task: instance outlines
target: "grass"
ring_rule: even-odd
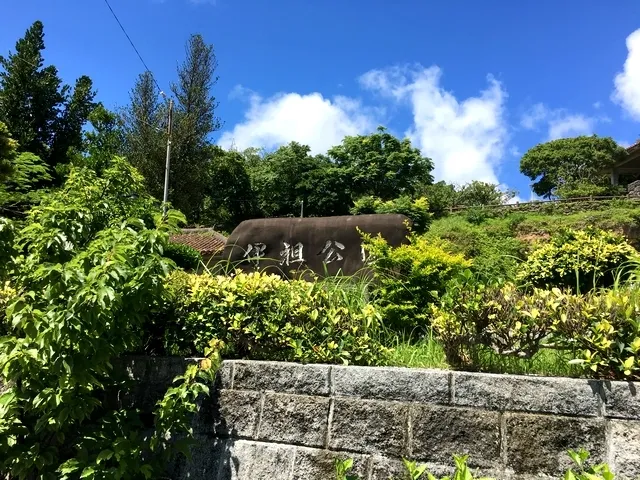
[[[568,363],[572,358],[569,352],[553,349],[542,349],[530,359],[524,359],[504,356],[487,349],[476,351],[476,357],[474,361],[475,370],[492,373],[505,373],[523,375],[535,375],[573,377],[580,377],[583,372],[577,367]],[[428,336],[416,341],[396,337],[395,341],[389,342],[393,350],[388,362],[389,366],[413,368],[429,368],[448,369],[452,368],[447,361],[443,348],[435,338]]]

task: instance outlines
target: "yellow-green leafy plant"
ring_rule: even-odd
[[[499,354],[530,358],[538,352],[544,339],[549,335],[554,324],[559,316],[565,297],[559,289],[547,290],[535,289],[528,293],[519,289],[512,283],[490,286],[474,282],[470,274],[467,272],[449,283],[447,294],[443,295],[440,304],[432,306],[432,326],[435,333],[442,343],[449,362],[456,366],[471,366],[474,362],[474,357],[480,347],[489,348]]]
[[[5,334],[7,330],[6,327],[6,309],[9,303],[13,298],[16,294],[15,289],[11,287],[10,283],[8,281],[0,284],[0,335]]]
[[[162,292],[165,277],[174,265],[162,255],[175,219],[182,216],[171,212],[163,218],[144,189],[140,174],[123,159],[116,157],[100,178],[88,169],[72,168],[63,188],[42,196],[40,204],[30,209],[21,227],[15,231],[14,254],[9,279],[14,290],[6,310],[6,334],[0,338],[0,376],[6,387],[0,395],[0,477],[16,479],[124,479],[161,478],[171,457],[178,452],[168,438],[189,437],[186,415],[196,408],[194,398],[205,391],[199,372],[190,369],[156,408],[155,433],[150,433],[137,410],[123,407],[111,393],[124,387],[113,360],[141,347],[144,322]]]
[[[604,463],[591,466],[587,465],[587,461],[591,455],[586,450],[581,449],[577,451],[569,450],[568,454],[572,460],[575,466],[573,469],[568,469],[565,473],[564,480],[614,480],[615,476],[608,465],[609,464]]]
[[[409,243],[396,247],[391,247],[384,239],[363,234],[363,246],[370,254],[370,265],[375,274],[375,279],[372,283],[372,297],[382,309],[385,326],[397,331],[426,330],[429,324],[430,307],[445,290],[448,281],[462,271],[470,267],[471,263],[459,254],[453,254],[445,250],[443,244],[420,235],[410,234]]]
[[[521,266],[517,276],[519,282],[539,287],[557,287],[573,289],[584,293],[596,287],[605,287],[614,284],[616,270],[630,261],[638,258],[638,253],[622,236],[615,233],[591,228],[583,230],[565,230],[555,235],[549,240],[539,244],[530,254],[527,259]]]
[[[555,342],[559,345],[576,352],[577,356],[571,363],[581,366],[589,376],[595,376],[600,378],[636,380],[640,379],[640,291],[636,288],[621,288],[592,293],[584,296],[571,295],[567,297],[560,316],[554,327]]]
[[[354,305],[336,289],[325,288],[322,282],[313,282],[302,280],[284,280],[277,275],[260,272],[245,273],[237,271],[225,276],[195,275],[175,271],[168,283],[169,312],[165,312],[167,327],[165,342],[166,348],[170,353],[199,354],[211,339],[222,340],[226,346],[222,353],[227,357],[329,363],[382,364],[389,351],[377,339],[381,318],[377,309],[372,304]]]

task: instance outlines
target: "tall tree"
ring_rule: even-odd
[[[191,222],[197,222],[202,214],[208,179],[208,166],[211,156],[210,143],[210,135],[221,128],[221,121],[215,114],[218,104],[211,91],[219,79],[216,75],[217,63],[213,45],[207,44],[201,35],[192,35],[186,44],[186,58],[178,70],[178,81],[171,86],[176,101],[173,144],[175,148],[172,157],[170,181],[171,189],[171,203],[183,212]]]
[[[23,151],[33,152],[53,167],[68,161],[67,152],[70,147],[80,148],[82,140],[82,129],[95,105],[93,101],[95,96],[90,78],[85,76],[76,80],[75,89],[63,84],[54,65],[45,67],[42,52],[45,48],[43,23],[36,21],[26,32],[24,37],[16,42],[15,53],[11,53],[6,57],[0,56],[0,120],[6,124]]]
[[[207,185],[204,211],[201,217],[201,222],[210,226],[226,231],[230,231],[241,222],[250,218],[256,213],[256,197],[253,190],[250,177],[245,160],[242,154],[236,151],[226,151],[217,146],[211,146],[212,157],[209,166],[208,176],[210,180]]]
[[[563,191],[569,196],[572,189],[582,189],[586,184],[607,189],[609,183],[608,176],[601,172],[626,156],[626,151],[611,138],[594,135],[560,139],[540,144],[527,151],[520,161],[520,170],[533,181],[532,186],[534,192],[538,195],[548,198],[555,196]]]
[[[0,216],[12,216],[24,211],[31,205],[38,202],[43,191],[35,189],[39,183],[51,180],[47,165],[37,156],[29,152],[19,152],[19,144],[11,136],[5,124],[0,121]]]
[[[431,172],[433,168],[433,163],[431,159],[423,157],[419,149],[413,147],[409,139],[400,140],[387,132],[384,127],[379,127],[376,133],[366,136],[346,136],[341,144],[330,149],[327,154],[340,166],[346,169],[351,179],[352,189],[352,196],[355,200],[361,196],[370,195],[385,200],[389,200],[405,195],[413,196],[421,185],[427,185],[433,182]]]
[[[166,106],[160,99],[160,93],[157,88],[151,73],[146,71],[138,77],[130,94],[130,104],[122,112],[122,122],[124,126],[125,152],[130,163],[137,168],[144,178],[145,186],[148,192],[158,199],[162,198],[164,181],[167,113]]]

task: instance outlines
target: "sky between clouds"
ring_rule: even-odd
[[[223,133],[218,143],[225,147],[234,145],[238,148],[259,147],[271,149],[294,140],[309,145],[314,153],[324,153],[330,147],[339,143],[345,135],[367,134],[388,120],[388,112],[401,108],[410,109],[412,121],[400,135],[408,136],[423,153],[435,161],[435,179],[460,184],[475,180],[497,183],[500,165],[507,155],[521,154],[515,146],[510,145],[510,133],[518,129],[544,132],[544,140],[594,133],[599,124],[612,122],[607,116],[596,114],[602,103],[597,102],[592,106],[596,112],[590,114],[569,111],[561,107],[554,108],[543,103],[536,103],[522,113],[516,122],[510,122],[505,113],[508,100],[508,87],[488,73],[486,79],[477,79],[480,87],[475,95],[460,98],[447,89],[445,72],[436,65],[426,67],[417,64],[391,66],[386,69],[365,71],[358,79],[361,90],[375,93],[374,103],[364,104],[361,99],[342,96],[326,97],[319,92],[307,93],[285,92],[265,98],[245,87],[236,87],[233,98],[247,102],[244,119]],[[640,122],[640,28],[627,37],[627,59],[613,79],[610,100],[622,109],[622,113]]]
[[[382,124],[394,135],[407,137],[436,163],[435,178],[457,183],[479,180],[508,184],[528,200],[531,181],[518,172],[521,155],[541,141],[593,132],[628,145],[640,138],[640,0],[605,2],[577,0],[519,2],[462,0],[458,2],[422,2],[414,0],[325,0],[321,2],[246,0],[109,0],[163,90],[176,80],[176,66],[184,57],[184,42],[196,32],[215,45],[220,78],[213,90],[224,127],[210,138],[224,146],[276,148],[293,140],[310,145],[314,153],[323,153],[346,135],[369,134]],[[36,18],[45,24],[46,63],[55,65],[66,83],[72,84],[80,75],[90,75],[98,91],[97,99],[116,111],[127,104],[134,81],[144,68],[103,1],[65,0],[65,9],[51,8],[51,0],[24,0],[5,4],[0,31],[0,54],[7,54]]]

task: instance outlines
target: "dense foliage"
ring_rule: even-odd
[[[424,331],[429,323],[429,308],[437,299],[439,294],[445,290],[448,281],[472,264],[461,255],[449,253],[440,245],[423,236],[412,235],[408,244],[393,248],[382,238],[364,235],[364,245],[372,259],[370,264],[376,276],[372,286],[372,297],[381,306],[385,325],[393,330],[408,332],[413,330]]]
[[[561,195],[565,197],[576,196],[580,193],[585,193],[585,187],[594,186],[587,191],[591,195],[608,193],[609,178],[603,170],[626,157],[626,151],[610,138],[593,135],[559,139],[540,144],[527,151],[521,160],[520,170],[533,181],[532,188],[537,195],[549,198],[556,195]]]
[[[452,283],[440,304],[432,307],[433,318],[432,323],[434,331],[443,344],[448,361],[453,365],[460,367],[471,367],[477,363],[475,357],[479,347],[487,347],[502,355],[511,355],[530,358],[539,350],[541,342],[549,333],[552,326],[560,316],[558,310],[561,294],[559,290],[554,291],[535,289],[530,293],[518,289],[512,284],[489,286],[475,282],[467,276]]]
[[[202,256],[199,251],[188,245],[170,242],[167,245],[164,250],[164,256],[172,260],[179,267],[186,270],[196,270],[200,265],[202,261]]]
[[[381,317],[374,305],[363,303],[352,304],[341,288],[332,288],[329,284],[300,280],[286,281],[273,274],[237,272],[229,276],[192,275],[178,272],[172,276],[168,285],[168,299],[164,314],[158,321],[166,324],[158,330],[164,333],[164,348],[168,353],[186,355],[202,355],[212,338],[225,344],[223,355],[228,358],[243,358],[324,363],[383,364],[388,350],[378,340]]]
[[[613,285],[618,269],[628,262],[638,257],[638,252],[620,235],[610,232],[590,228],[581,231],[567,230],[554,235],[549,241],[543,242],[533,249],[521,266],[517,277],[520,282],[542,287],[553,286],[573,289],[579,292],[586,292],[596,287]]]
[[[189,372],[177,389],[170,391],[164,402],[174,413],[159,407],[156,433],[143,436],[144,426],[136,411],[124,409],[110,400],[109,391],[123,386],[112,366],[113,359],[141,344],[143,335],[141,327],[162,292],[164,278],[172,265],[161,256],[167,242],[167,229],[177,217],[172,213],[164,223],[154,223],[152,200],[144,194],[141,177],[125,160],[116,158],[100,178],[91,170],[72,168],[63,188],[44,195],[39,205],[33,207],[15,233],[15,247],[9,270],[12,285],[2,290],[11,294],[3,323],[6,335],[0,339],[0,371],[8,388],[0,397],[0,472],[15,478],[157,478],[174,450],[170,435],[184,432],[182,420],[174,416],[195,409],[193,398],[205,387],[195,380],[196,372]]]
[[[73,88],[67,85],[63,85],[55,65],[45,66],[42,52],[45,48],[43,23],[36,21],[26,32],[24,37],[17,41],[14,52],[5,57],[0,56],[0,121],[5,123],[21,149],[42,159],[52,170],[58,165],[70,162],[67,153],[70,148],[80,148],[82,139],[82,129],[95,105],[92,81],[89,77],[83,76],[77,79]]]
[[[371,195],[359,198],[349,212],[354,215],[363,214],[403,214],[411,220],[411,227],[414,232],[419,233],[423,233],[428,229],[432,215],[429,211],[429,205],[427,199],[423,197],[418,198],[414,200],[407,196],[397,198],[392,200],[384,201]]]

